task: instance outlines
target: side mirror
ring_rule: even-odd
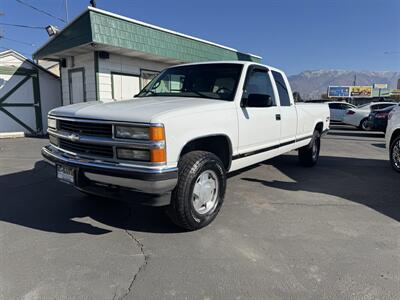
[[[247,98],[243,98],[242,101],[241,106],[244,107],[269,107],[273,106],[273,103],[272,98],[270,95],[262,94],[257,94],[253,93],[248,95]]]

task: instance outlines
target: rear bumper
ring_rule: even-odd
[[[75,169],[75,187],[83,191],[93,194],[115,198],[134,198],[135,202],[156,206],[168,205],[170,193],[177,184],[178,176],[178,172],[177,168],[156,168],[121,165],[116,163],[100,162],[95,160],[83,159],[72,156],[58,150],[50,145],[42,147],[42,156],[49,162],[54,165],[62,165],[71,167]]]

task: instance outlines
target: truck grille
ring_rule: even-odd
[[[87,122],[79,122],[63,120],[58,120],[58,129],[70,132],[77,133],[81,135],[85,135],[103,137],[107,137],[111,138],[112,136],[112,125],[110,124],[91,123]]]
[[[67,141],[69,140],[60,139],[59,143],[59,147],[62,149],[73,152],[79,154],[91,155],[100,157],[111,158],[113,157],[113,150],[112,146],[98,145],[81,143],[77,142]]]

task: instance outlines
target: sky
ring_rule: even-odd
[[[263,63],[280,68],[290,75],[307,70],[332,69],[383,71],[400,71],[400,0],[248,0],[244,1],[226,0],[159,0],[146,1],[132,0],[97,0],[97,7],[132,18],[234,48],[240,51],[256,54],[263,57]],[[0,24],[0,33],[5,38],[0,38],[0,52],[6,48],[13,48],[28,57],[49,39],[44,29],[32,29],[12,27]],[[43,27],[51,24],[62,28],[66,23],[23,5],[16,0],[0,0],[0,23],[9,23]],[[66,19],[65,0],[20,0],[62,19]],[[68,0],[68,16],[70,21],[89,5],[89,0]]]

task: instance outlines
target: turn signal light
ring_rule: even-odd
[[[154,163],[162,163],[166,162],[166,149],[164,148],[160,149],[154,149],[150,150],[150,161]]]
[[[165,134],[164,127],[150,127],[149,132],[149,136],[150,140],[155,141],[161,141],[165,140]]]
[[[349,110],[345,113],[348,115],[352,115],[356,113],[355,112],[351,110]]]

